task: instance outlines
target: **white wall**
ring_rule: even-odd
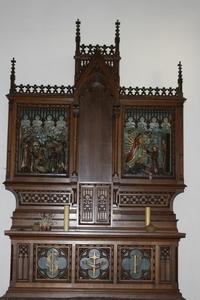
[[[75,19],[80,18],[82,22],[82,42],[95,44],[112,43],[114,38],[114,23],[117,18],[121,21],[121,85],[130,86],[176,86],[177,76],[177,64],[180,59],[183,63],[184,95],[189,99],[185,104],[185,181],[188,186],[185,193],[177,197],[174,208],[179,220],[178,226],[180,231],[187,233],[187,238],[181,241],[180,250],[179,278],[181,291],[187,300],[199,300],[200,285],[199,280],[200,251],[199,230],[200,225],[199,216],[200,207],[199,190],[199,174],[200,160],[198,154],[200,147],[199,123],[200,102],[198,98],[200,61],[197,55],[200,54],[200,1],[172,0],[165,1],[157,0],[109,0],[64,0],[0,0],[0,91],[1,95],[0,104],[0,182],[5,181],[6,159],[7,119],[7,100],[5,96],[9,89],[10,60],[14,55],[17,60],[17,83],[56,84],[73,84],[74,67],[73,58],[75,45],[74,41],[75,33]],[[15,207],[15,200],[13,195],[5,190],[1,183],[0,191],[0,295],[4,294],[8,286],[9,278],[10,245],[8,237],[4,237],[4,230],[10,228],[11,222],[10,218]]]

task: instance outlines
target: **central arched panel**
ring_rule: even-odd
[[[95,81],[89,89],[85,90],[84,94],[81,98],[80,103],[79,135],[78,167],[79,181],[100,182],[111,182],[112,178],[112,99],[110,94],[101,83]]]

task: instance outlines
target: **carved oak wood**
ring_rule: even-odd
[[[9,101],[9,117],[7,170],[5,187],[15,194],[17,206],[13,214],[11,229],[5,232],[11,238],[11,270],[10,285],[6,295],[6,299],[41,298],[48,298],[99,297],[116,299],[121,298],[161,300],[183,300],[178,285],[178,243],[185,235],[178,232],[176,216],[173,210],[173,201],[177,194],[184,191],[183,164],[183,104],[185,100],[182,90],[182,64],[178,63],[178,86],[174,88],[120,87],[119,62],[120,22],[116,21],[115,40],[114,45],[81,45],[80,28],[80,20],[76,21],[76,41],[74,86],[24,85],[15,83],[15,59],[12,60],[10,92],[7,96]],[[69,205],[69,231],[64,231],[64,205]],[[149,226],[145,226],[145,207],[151,207],[151,221]]]

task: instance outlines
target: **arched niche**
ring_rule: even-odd
[[[111,91],[105,83],[104,76],[99,70],[95,70],[90,76],[87,82],[81,92],[79,100],[80,112],[79,116],[78,137],[78,173],[79,181],[84,182],[111,182],[112,178],[112,126],[113,128],[112,119],[113,104],[114,100]]]

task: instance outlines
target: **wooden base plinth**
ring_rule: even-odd
[[[182,297],[181,293],[174,291],[174,292],[166,290],[158,291],[131,290],[125,291],[127,290],[103,290],[105,291],[99,290],[85,290],[87,289],[81,290],[54,290],[56,289],[46,291],[44,290],[39,290],[35,291],[30,289],[29,290],[21,289],[19,290],[10,288],[6,294],[2,299],[17,300],[35,299],[39,300],[48,299],[55,300],[59,299],[76,300],[88,300],[86,299],[93,300],[121,300],[119,299],[128,300],[187,300]]]
[[[61,232],[22,232],[10,231],[9,234],[11,238],[12,248],[12,268],[10,285],[5,299],[66,299],[87,299],[94,300],[113,299],[156,300],[184,300],[178,288],[177,277],[177,261],[178,241],[183,236],[179,233],[166,233],[165,235],[158,232],[146,233],[148,232],[138,233],[125,232],[111,233],[101,233]],[[89,257],[91,251],[103,257],[108,264],[107,271],[104,275],[94,278],[88,273],[82,269],[82,261],[90,259],[89,262],[94,261],[94,267],[101,270],[100,266],[96,264],[96,256]],[[48,267],[56,270],[58,256],[63,256],[68,263],[64,277],[49,277],[49,273],[43,268],[39,264],[41,257]],[[149,265],[146,274],[142,264],[136,263],[139,256],[139,260]],[[138,272],[139,278],[134,278],[134,274]],[[123,264],[126,262],[129,268],[125,268]],[[48,256],[49,251],[52,255]],[[130,269],[135,266],[135,269]]]

